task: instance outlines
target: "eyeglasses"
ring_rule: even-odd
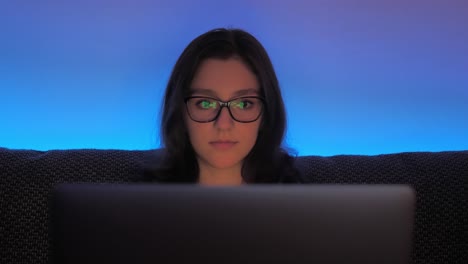
[[[254,96],[239,97],[226,102],[221,101],[214,98],[199,96],[185,97],[185,102],[188,114],[193,121],[203,123],[212,122],[218,118],[223,108],[227,107],[231,117],[238,122],[245,123],[254,122],[259,118],[263,111],[263,105],[264,103],[262,98]]]

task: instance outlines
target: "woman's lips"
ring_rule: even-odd
[[[234,141],[213,141],[208,143],[216,149],[221,150],[227,150],[233,147],[234,147],[235,143],[236,144],[238,143]]]

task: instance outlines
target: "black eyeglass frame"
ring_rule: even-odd
[[[199,123],[207,123],[215,121],[219,116],[223,108],[226,107],[232,119],[236,121],[236,122],[245,123],[249,123],[254,122],[260,118],[264,111],[265,102],[264,98],[257,96],[245,96],[237,97],[225,102],[215,98],[206,96],[189,96],[191,97],[185,97],[184,102],[186,106],[186,110],[191,120],[192,120]],[[254,119],[250,121],[243,121],[236,119],[232,113],[230,108],[231,102],[237,100],[241,99],[244,98],[254,98],[260,100],[262,104],[261,109],[257,117]],[[216,115],[211,119],[207,121],[202,121],[196,120],[191,116],[187,102],[191,99],[195,99],[193,98],[204,98],[211,99],[217,102],[220,106],[218,111]]]

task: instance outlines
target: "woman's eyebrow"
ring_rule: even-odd
[[[209,96],[216,96],[216,94],[213,90],[200,88],[192,88],[190,91],[190,92],[192,95],[195,94],[201,94]]]
[[[214,91],[210,89],[198,88],[195,88],[191,89],[191,94],[202,94],[204,95],[217,97],[217,93]],[[246,89],[242,89],[237,91],[232,94],[232,97],[241,96],[245,95],[252,94],[258,95],[259,93],[258,89],[250,88]]]
[[[252,94],[258,95],[259,93],[258,89],[250,88],[249,89],[245,89],[237,91],[232,95],[235,96],[241,96],[245,95]]]

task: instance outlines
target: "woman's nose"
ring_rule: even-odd
[[[231,128],[234,123],[234,121],[231,116],[227,107],[223,107],[218,117],[215,121],[215,126],[219,128]]]

